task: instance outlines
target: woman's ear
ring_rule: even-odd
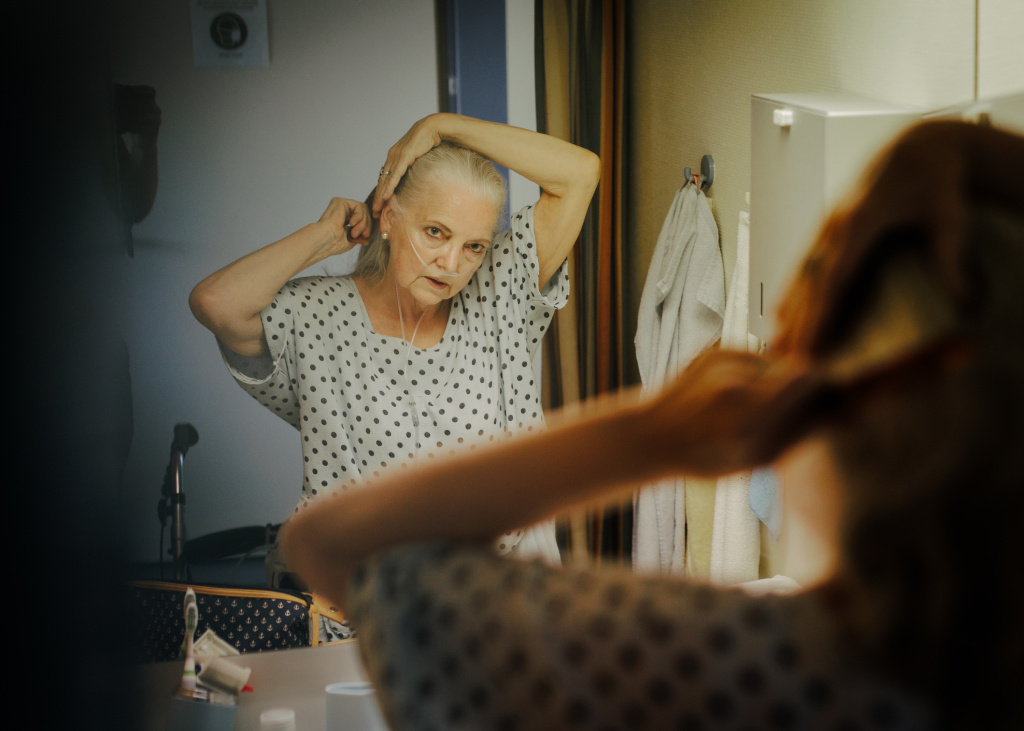
[[[390,234],[392,229],[396,212],[392,205],[392,201],[389,199],[381,211],[379,219],[379,227],[381,232]]]

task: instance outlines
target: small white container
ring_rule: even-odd
[[[363,731],[389,731],[380,711],[372,684],[364,681],[331,683],[326,688],[326,731],[346,731],[352,729]]]
[[[260,731],[296,731],[296,722],[294,710],[283,708],[264,710],[260,715]]]

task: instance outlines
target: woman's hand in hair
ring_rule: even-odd
[[[374,227],[366,203],[334,197],[319,220],[270,245],[261,248],[237,260],[208,276],[193,289],[188,302],[196,318],[233,352],[246,356],[264,356],[270,353],[264,334],[261,314],[285,283],[300,272],[331,256],[342,254],[352,249],[354,245],[366,243]]]
[[[318,221],[329,225],[336,239],[339,250],[335,253],[343,253],[351,249],[355,245],[366,244],[373,232],[373,221],[366,203],[349,199],[331,198],[327,208]]]
[[[659,463],[659,473],[716,477],[768,463],[808,433],[819,421],[823,399],[829,394],[830,387],[824,377],[793,359],[773,359],[743,352],[713,349],[701,355],[672,382],[643,406],[651,456]]]
[[[441,143],[442,138],[438,123],[443,115],[431,115],[416,122],[412,127],[396,144],[391,147],[380,173],[372,204],[373,217],[378,217],[384,206],[391,197],[408,168],[420,157]]]

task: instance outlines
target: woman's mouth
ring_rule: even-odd
[[[448,283],[439,279],[431,277],[423,277],[433,288],[438,289],[445,289],[448,287]]]

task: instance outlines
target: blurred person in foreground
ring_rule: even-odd
[[[957,122],[929,122],[907,131],[877,160],[852,198],[829,218],[779,309],[780,330],[768,357],[712,349],[658,394],[642,400],[632,394],[592,405],[544,430],[488,449],[382,476],[374,489],[341,496],[296,517],[282,541],[293,567],[317,590],[346,605],[361,628],[360,647],[391,728],[842,729],[1017,729],[1023,727],[1024,633],[1021,626],[1024,495],[1024,297],[1024,139],[995,129]],[[765,597],[663,577],[638,576],[617,568],[554,569],[538,563],[499,561],[480,547],[503,530],[670,475],[719,475],[767,464],[778,470],[789,505],[816,529],[833,553],[829,576],[793,595]]]

